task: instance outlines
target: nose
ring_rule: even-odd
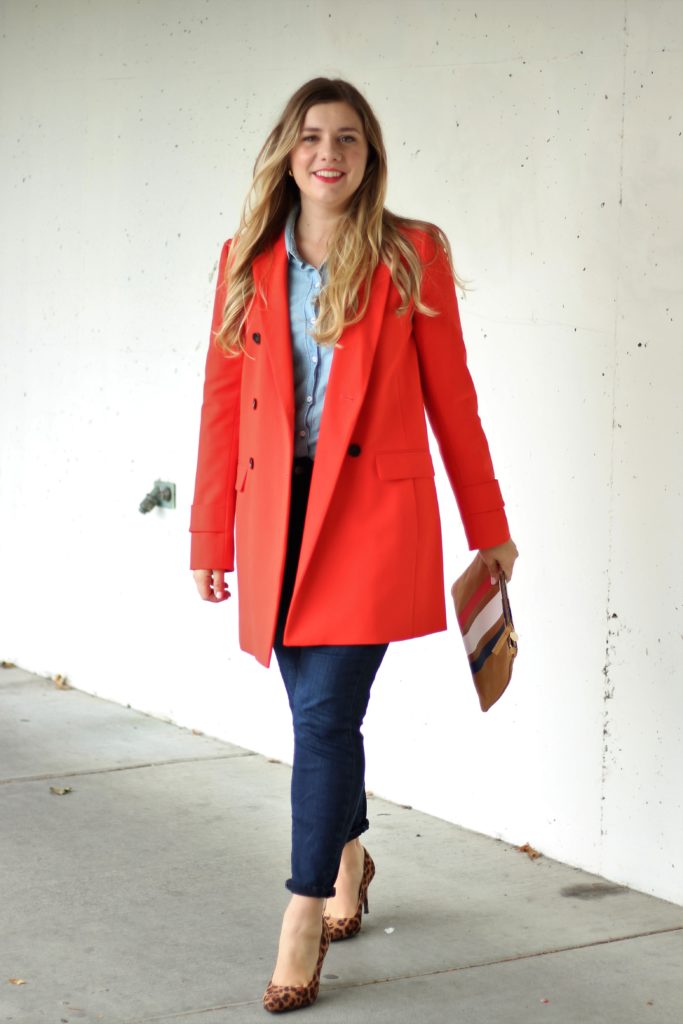
[[[321,145],[321,150],[320,154],[322,159],[339,160],[341,153],[341,147],[336,137],[334,135],[329,137],[323,137]]]

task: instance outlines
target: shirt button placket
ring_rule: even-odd
[[[307,322],[306,339],[310,362],[308,389],[308,393],[306,397],[307,407],[304,418],[304,422],[307,433],[310,432],[311,424],[311,412],[316,385],[316,369],[314,363],[314,355],[315,343],[311,335],[309,327],[315,324],[313,295],[314,297],[313,282],[315,274],[313,268],[309,268],[309,276],[311,280],[311,284],[305,306]]]

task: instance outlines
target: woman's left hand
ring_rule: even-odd
[[[500,570],[504,573],[506,581],[510,581],[512,575],[514,562],[518,556],[518,551],[514,542],[511,538],[503,544],[486,549],[479,550],[479,554],[482,558],[487,566],[491,575],[491,583],[497,582]]]

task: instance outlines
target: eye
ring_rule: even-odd
[[[310,135],[305,135],[302,137],[302,141],[309,141],[313,140],[317,138],[317,136],[313,134],[308,134]]]
[[[356,141],[356,140],[355,136],[347,135],[339,137],[343,141],[348,141],[352,142]]]

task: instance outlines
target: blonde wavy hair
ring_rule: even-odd
[[[215,343],[228,354],[236,355],[245,348],[243,330],[255,292],[252,265],[255,258],[274,243],[282,231],[289,212],[299,199],[299,188],[288,173],[290,153],[298,142],[308,108],[321,103],[345,102],[355,110],[361,121],[369,149],[364,177],[329,240],[327,258],[327,282],[321,290],[314,337],[320,345],[336,345],[345,327],[362,319],[369,303],[371,278],[380,260],[387,264],[402,302],[396,314],[406,313],[412,299],[414,308],[430,316],[437,313],[422,303],[420,296],[422,266],[417,250],[404,231],[418,228],[428,233],[445,252],[457,285],[465,286],[455,274],[450,245],[443,231],[431,223],[397,216],[384,206],[387,186],[387,159],[379,122],[364,96],[352,85],[344,80],[318,77],[306,82],[292,95],[256,158],[251,187],[243,205],[239,226],[233,238],[225,271],[227,288],[222,323],[215,336]]]

